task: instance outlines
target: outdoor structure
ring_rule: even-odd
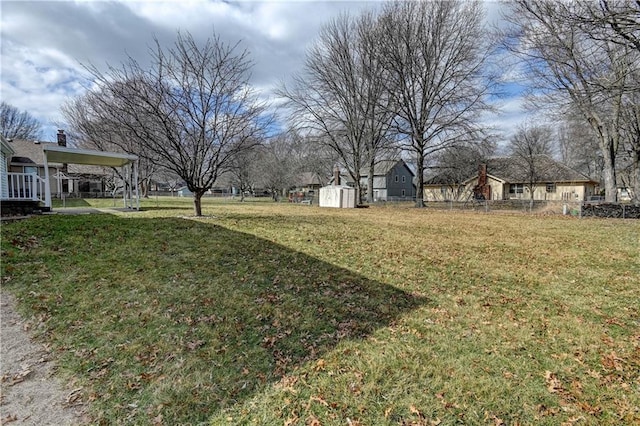
[[[49,181],[48,169],[48,162],[66,163],[90,165],[95,165],[115,168],[119,167],[123,169],[122,175],[126,177],[122,194],[125,207],[139,209],[138,172],[138,157],[134,155],[118,153],[76,149],[53,145],[44,147],[44,167],[46,181]],[[45,193],[45,206],[51,207],[51,194],[50,190]]]
[[[3,163],[6,167],[6,172],[2,173],[2,192],[3,212],[6,205],[19,203],[41,205],[46,209],[51,209],[52,194],[59,196],[69,192],[73,187],[74,178],[69,176],[68,165],[71,164],[121,168],[125,180],[122,192],[125,207],[139,209],[137,165],[138,157],[134,155],[78,149],[66,147],[66,136],[63,131],[58,131],[58,143],[19,140],[15,141],[2,139]]]
[[[437,176],[427,180],[424,187],[424,201],[465,201],[471,199],[492,200],[531,199],[531,190],[533,190],[533,199],[539,201],[585,201],[597,193],[598,182],[544,155],[540,155],[535,157],[531,163],[534,171],[521,160],[509,157],[497,157],[489,159],[480,166],[477,174],[459,183],[453,182],[446,182],[446,176]]]
[[[49,183],[52,196],[59,198],[66,197],[86,198],[91,197],[104,197],[114,190],[114,183],[119,180],[114,175],[114,171],[106,167],[95,165],[60,164],[49,162],[49,174],[51,179]],[[44,148],[50,146],[59,146],[66,147],[66,136],[63,131],[59,131],[57,136],[58,142],[50,142],[19,139],[13,139],[8,143],[13,150],[13,154],[9,157],[8,172],[30,174],[34,172],[40,177],[44,178]]]
[[[383,160],[374,166],[373,191],[373,201],[390,201],[408,199],[414,199],[416,194],[416,188],[414,182],[415,175],[403,160]],[[369,171],[367,167],[360,170],[361,178],[360,180],[362,189],[366,194],[368,183],[368,177]]]
[[[341,185],[340,172],[337,166],[334,172],[333,184],[320,188],[319,193],[319,206],[322,207],[345,208],[356,208],[356,193],[355,188],[345,185]]]

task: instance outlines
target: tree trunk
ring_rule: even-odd
[[[633,172],[632,179],[633,191],[632,198],[632,202],[637,205],[640,204],[640,150],[634,150],[633,155],[632,168]]]
[[[617,202],[617,189],[616,182],[615,159],[615,154],[611,145],[612,144],[608,144],[607,149],[602,149],[604,165],[603,175],[605,194],[605,201],[609,203],[613,203]]]
[[[529,213],[533,213],[534,201],[535,192],[534,194],[535,187],[532,186],[530,189],[530,198],[529,209]]]
[[[416,198],[415,207],[420,208],[424,208],[424,187],[423,183],[424,167],[425,156],[421,149],[417,151],[416,166],[417,181],[416,184]]]
[[[195,192],[193,193],[194,207],[194,212],[195,216],[199,217],[202,216],[201,199],[203,194],[199,192]]]
[[[373,189],[374,183],[375,161],[376,160],[372,159],[369,166],[369,171],[367,179],[367,200],[370,204],[374,202],[374,187]]]
[[[361,179],[360,173],[356,173],[355,180],[354,184],[356,192],[356,205],[358,205],[362,204],[362,186],[360,181]]]

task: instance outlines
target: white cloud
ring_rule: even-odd
[[[93,64],[102,70],[107,63],[117,65],[125,61],[128,54],[143,65],[149,60],[148,49],[153,43],[154,36],[165,47],[174,42],[177,30],[188,31],[198,40],[204,40],[215,31],[223,40],[233,43],[242,40],[241,48],[248,49],[255,64],[252,74],[252,82],[261,99],[270,100],[274,106],[281,101],[272,96],[279,83],[288,81],[294,73],[301,70],[306,50],[315,39],[321,26],[344,9],[357,14],[361,9],[380,6],[378,1],[243,1],[233,2],[204,0],[166,1],[145,0],[141,1],[23,1],[3,0],[0,17],[1,65],[0,92],[3,100],[31,113],[48,125],[61,120],[60,105],[72,97],[81,94],[91,85],[81,64]],[[509,121],[503,117],[517,116],[515,101],[506,105],[504,116],[492,120],[498,125]],[[499,3],[487,2],[489,20],[498,15]],[[511,80],[514,75],[505,73],[503,80]]]

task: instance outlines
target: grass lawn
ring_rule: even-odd
[[[340,210],[254,200],[246,202],[204,199],[204,218],[193,219],[190,199],[145,199],[142,212],[67,216],[44,216],[2,225],[2,287],[18,297],[22,313],[32,319],[32,330],[57,353],[61,373],[81,386],[97,424],[413,425],[484,424],[612,425],[640,423],[640,220],[580,220],[560,216],[438,211],[401,206]]]

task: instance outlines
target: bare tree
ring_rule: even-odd
[[[194,198],[194,211],[197,216],[202,215],[201,198],[206,191],[212,188],[217,178],[231,167],[231,159],[237,154],[256,145],[271,120],[265,116],[266,105],[259,103],[248,81],[252,65],[246,50],[239,50],[239,46],[225,43],[216,34],[199,45],[191,35],[178,33],[177,40],[172,48],[164,49],[156,39],[155,47],[150,50],[151,66],[146,70],[132,57],[120,67],[110,66],[105,73],[93,66],[87,67],[100,88],[100,96],[96,96],[94,110],[96,121],[112,129],[118,129],[145,149],[139,155],[147,156],[156,164],[173,172],[185,181]]]
[[[41,136],[42,126],[38,120],[26,111],[21,111],[17,108],[3,101],[0,104],[0,126],[2,134],[5,138],[9,139],[13,138],[18,139],[37,139]]]
[[[231,166],[229,171],[232,177],[232,183],[238,190],[240,194],[240,202],[244,201],[245,193],[251,191],[258,179],[258,175],[259,163],[261,154],[260,147],[257,146],[251,149],[248,149],[234,156],[231,161]]]
[[[606,24],[585,25],[585,19],[589,14],[582,3],[557,2],[548,0],[516,0],[509,3],[510,11],[506,18],[513,25],[507,39],[507,46],[522,57],[526,75],[532,85],[535,97],[540,100],[539,105],[552,106],[562,110],[577,108],[588,123],[598,143],[604,164],[603,177],[606,201],[615,202],[617,198],[616,177],[616,159],[621,139],[620,122],[624,110],[623,103],[625,94],[630,90],[629,75],[638,65],[638,53],[625,43],[614,42],[612,38],[600,36]]]
[[[599,181],[602,175],[603,165],[602,155],[601,155],[598,144],[587,122],[581,117],[569,116],[561,121],[556,132],[558,156],[561,162],[571,168],[583,174]]]
[[[127,127],[119,125],[111,120],[105,120],[105,112],[103,111],[104,97],[110,94],[104,90],[97,90],[88,92],[69,101],[62,105],[61,110],[68,126],[68,134],[77,147],[102,151],[124,152],[138,156],[138,184],[141,189],[141,195],[147,198],[153,177],[159,173],[161,168],[158,164],[158,159],[150,146],[132,135]],[[112,168],[113,173],[122,181],[126,181],[120,168]]]
[[[622,151],[622,163],[626,166],[623,170],[622,177],[623,183],[628,187],[632,189],[631,195],[632,199],[635,203],[640,203],[640,89],[636,91],[631,91],[624,97],[623,104],[623,110],[621,120],[621,132],[623,148]],[[633,76],[639,82],[635,84],[640,88],[640,71]]]
[[[494,154],[496,148],[494,143],[490,139],[485,139],[480,142],[457,144],[442,150],[434,157],[435,164],[428,168],[432,173],[432,179],[436,178],[438,182],[446,183],[452,196],[452,201],[459,201],[464,194],[464,182],[477,173],[479,164],[485,162],[487,158]]]
[[[526,177],[525,185],[530,194],[530,209],[534,208],[533,207],[535,191],[537,187],[541,182],[542,177],[547,174],[547,170],[541,169],[548,163],[540,161],[541,156],[553,157],[553,131],[547,126],[522,124],[511,138],[507,147],[507,151],[514,162],[522,171]]]
[[[407,150],[415,156],[417,179],[417,192],[416,207],[423,207],[423,179],[426,157],[461,141],[478,140],[476,123],[480,112],[487,110],[486,97],[491,88],[493,80],[486,74],[489,55],[489,35],[484,29],[482,3],[475,1],[471,2],[452,0],[422,0],[407,2],[390,2],[385,5],[380,18],[382,27],[382,52],[390,77],[390,81],[397,104],[395,123],[398,133],[405,136]]]
[[[322,28],[317,43],[308,50],[303,73],[294,77],[293,88],[282,88],[280,95],[286,98],[297,127],[306,131],[316,144],[326,146],[335,151],[355,183],[358,199],[362,199],[360,177],[362,168],[368,167],[372,170],[378,157],[390,140],[388,134],[392,117],[396,110],[390,106],[393,100],[388,91],[388,78],[379,50],[381,33],[377,26],[375,15],[368,10],[355,18],[344,14],[332,20]],[[369,199],[373,199],[372,184],[370,184]]]
[[[601,0],[597,1],[589,0],[580,0],[578,12],[571,15],[569,19],[581,26],[584,31],[596,40],[611,42],[625,46],[640,52],[640,1],[636,0]]]
[[[257,184],[268,190],[271,194],[274,201],[278,201],[280,194],[284,196],[289,189],[295,185],[297,174],[300,172],[298,159],[295,150],[293,135],[289,133],[282,133],[271,138],[261,147],[259,156],[257,162],[258,175]]]

